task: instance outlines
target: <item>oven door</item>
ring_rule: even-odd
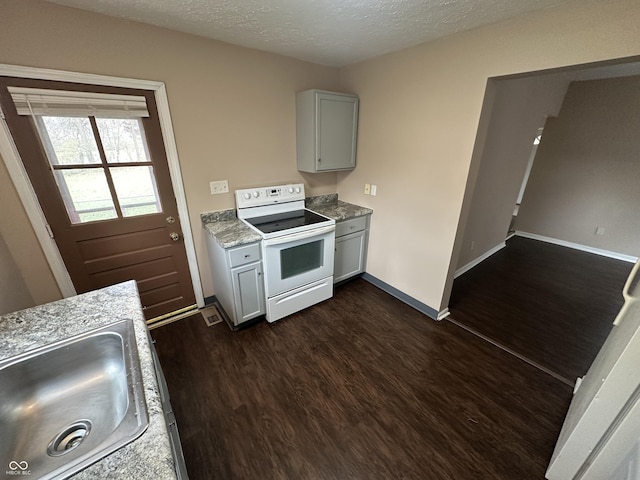
[[[263,240],[263,265],[265,277],[265,290],[268,298],[331,276],[333,275],[335,239],[335,225],[331,225],[298,233]]]

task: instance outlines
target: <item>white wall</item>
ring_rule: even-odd
[[[571,83],[558,118],[549,120],[544,130],[516,224],[518,230],[631,256],[640,256],[640,215],[638,211],[640,204],[640,76]],[[604,235],[595,235],[597,226],[605,229]]]
[[[0,0],[0,63],[37,67],[165,82],[177,145],[199,268],[205,297],[214,295],[204,236],[199,216],[200,212],[236,208],[232,192],[238,188],[285,182],[305,182],[310,195],[336,192],[336,173],[314,175],[300,174],[296,167],[295,124],[295,92],[311,88],[339,89],[339,73],[336,69],[139,23],[96,14],[37,0]],[[209,189],[210,180],[229,180],[230,194],[211,196]],[[48,265],[39,263],[41,269],[48,269]]]
[[[13,257],[6,244],[4,238],[0,234],[0,315],[34,306],[34,303],[19,269],[15,262]]]
[[[232,195],[212,197],[207,190],[209,180],[229,179],[230,189],[285,180],[304,181],[312,194],[337,191],[343,199],[374,208],[367,271],[437,310],[446,305],[458,253],[454,246],[459,223],[467,223],[462,207],[467,181],[474,185],[477,168],[471,161],[488,77],[498,76],[635,55],[640,55],[637,27],[640,22],[640,4],[635,0],[575,1],[401,51],[342,69],[324,67],[133,22],[102,16],[36,0],[0,0],[0,63],[4,63],[163,81],[167,88],[205,296],[214,293],[198,216],[201,211],[234,207]],[[297,173],[295,166],[295,91],[315,87],[359,93],[361,100],[357,169],[349,173],[314,175]],[[363,183],[378,184],[378,197],[363,196]],[[23,275],[28,284],[31,273]]]
[[[0,157],[0,232],[3,246],[0,246],[0,312],[5,313],[60,299],[61,295],[30,222],[10,179],[2,157]]]
[[[480,149],[479,169],[470,203],[467,222],[464,229],[457,268],[462,267],[504,242],[533,146],[533,142],[539,127],[543,126],[547,117],[557,115],[569,82],[564,74],[555,74],[494,81],[495,97],[493,103],[483,107],[483,116],[489,115],[487,135],[483,140],[477,136],[476,149]],[[465,195],[472,193],[469,188]]]
[[[342,87],[359,93],[361,102],[357,168],[353,172],[338,174],[338,191],[342,199],[374,208],[367,269],[369,273],[437,310],[447,305],[458,253],[454,248],[459,219],[464,226],[462,206],[469,173],[475,171],[471,161],[487,80],[492,77],[630,56],[640,55],[637,27],[640,21],[640,3],[635,0],[584,0],[571,2],[486,27],[452,36],[342,69]],[[378,184],[378,195],[374,197],[363,195],[363,183]]]

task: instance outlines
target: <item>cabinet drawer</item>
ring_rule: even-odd
[[[252,244],[231,249],[228,251],[230,263],[230,267],[235,267],[260,260],[261,256],[259,243]]]
[[[352,219],[337,223],[335,231],[335,236],[338,237],[348,234],[363,230],[366,228],[366,216],[360,216]]]

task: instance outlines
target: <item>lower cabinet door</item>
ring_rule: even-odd
[[[361,231],[355,233],[336,238],[335,243],[334,270],[334,283],[341,281],[364,271],[364,260],[366,232]]]
[[[262,262],[257,262],[231,269],[235,311],[237,323],[241,323],[265,313],[265,301],[262,274]]]

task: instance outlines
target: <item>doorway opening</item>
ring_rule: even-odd
[[[511,236],[515,234],[515,225],[519,211],[533,165],[539,144],[541,142],[544,126],[539,127],[532,143],[531,153],[529,157],[518,196],[516,200],[512,217],[507,233],[507,239]]]
[[[637,224],[636,215],[628,216],[624,228],[612,228],[611,237],[602,239],[605,223],[626,212],[637,202],[626,178],[637,178],[638,161],[627,161],[620,151],[636,138],[625,133],[629,112],[621,113],[628,99],[620,98],[613,103],[610,98],[624,83],[628,91],[639,78],[640,65],[635,58],[633,63],[613,65],[589,65],[579,69],[542,72],[489,80],[495,93],[483,113],[489,125],[485,136],[477,139],[478,168],[474,186],[464,199],[468,209],[457,239],[459,257],[449,306],[453,320],[464,316],[465,302],[472,300],[474,289],[494,285],[482,295],[487,302],[473,307],[475,319],[465,325],[488,338],[573,382],[576,376],[583,375],[598,351],[622,302],[622,286],[637,256],[637,243],[621,234],[614,238],[614,234]],[[599,319],[600,327],[584,327],[592,320],[579,320],[590,308]],[[568,357],[570,351],[589,351],[586,361]],[[601,262],[609,266],[590,277],[590,267]],[[532,148],[531,139],[543,127],[545,136]],[[558,320],[544,308],[551,304],[557,305]],[[591,258],[581,266],[573,253]],[[603,196],[619,199],[615,207],[603,200]],[[545,260],[541,252],[547,248],[558,253],[548,253],[552,261]],[[501,295],[512,287],[521,289],[501,299]],[[554,332],[556,336],[547,342],[536,340]],[[573,326],[566,330],[556,324],[566,321]],[[489,326],[501,315],[503,320],[500,326]],[[532,320],[528,326],[521,319],[532,314]],[[555,339],[569,343],[570,347],[559,346]],[[531,343],[539,346],[537,353],[530,351]],[[609,155],[605,151],[607,143],[613,149]],[[572,363],[582,367],[563,368]],[[539,274],[539,282],[529,279]],[[495,270],[501,264],[505,270]]]

